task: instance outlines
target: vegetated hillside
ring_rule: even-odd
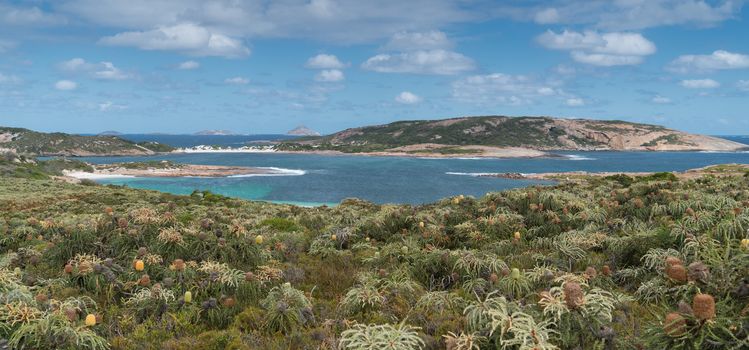
[[[578,119],[565,119],[545,117],[517,117],[488,116],[484,117],[467,117],[439,120],[413,121],[403,121],[382,125],[353,128],[320,138],[307,140],[305,143],[331,148],[339,148],[355,151],[378,151],[411,145],[430,144],[457,146],[476,145],[502,147],[517,147],[541,150],[734,150],[748,147],[738,143],[709,136],[695,135],[669,129],[660,126],[617,121],[609,121]]]
[[[536,187],[489,194],[481,198],[456,196],[423,206],[381,205],[350,199],[335,207],[304,208],[231,199],[203,191],[183,196],[111,186],[82,186],[47,180],[1,178],[0,186],[0,343],[12,349],[338,349],[342,350],[389,349],[745,349],[749,343],[749,178],[740,171],[682,181],[667,173],[638,178],[621,175],[549,187]]]
[[[85,136],[60,133],[43,133],[21,128],[14,128],[0,127],[0,149],[13,150],[18,153],[31,154],[42,156],[83,156],[106,155],[149,155],[158,152],[167,152],[174,149],[170,146],[153,142],[134,143],[115,136]]]

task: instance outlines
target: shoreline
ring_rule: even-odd
[[[130,178],[179,177],[200,177],[211,178],[228,177],[277,176],[294,176],[307,174],[304,170],[269,167],[216,166],[212,165],[180,164],[175,166],[171,164],[166,167],[155,167],[129,168],[112,164],[103,164],[99,165],[92,165],[94,172],[78,171],[63,171],[64,177],[73,178],[79,180],[96,180]]]

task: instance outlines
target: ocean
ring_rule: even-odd
[[[749,163],[749,152],[557,152],[565,157],[528,159],[429,159],[396,157],[342,156],[261,153],[209,153],[173,154],[144,157],[93,157],[81,159],[93,163],[104,163],[161,160],[197,164],[272,167],[286,169],[286,173],[280,176],[254,176],[219,178],[126,178],[97,180],[102,183],[113,184],[180,194],[188,194],[195,190],[207,190],[231,197],[310,206],[326,204],[333,205],[346,198],[356,197],[378,203],[401,203],[420,204],[459,194],[481,196],[489,192],[552,182],[543,181],[503,179],[477,176],[482,173],[514,172],[523,173],[578,171],[603,172],[622,172],[679,171],[716,164],[733,163]],[[749,142],[749,136],[726,137],[741,142]]]

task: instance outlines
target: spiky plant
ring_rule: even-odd
[[[315,320],[312,311],[312,304],[303,292],[292,287],[289,283],[272,288],[265,299],[260,302],[261,306],[267,311],[266,320],[264,326],[266,330],[273,333],[278,332],[285,333],[289,333],[302,327],[312,325]]]
[[[381,349],[392,350],[416,350],[423,349],[426,345],[417,332],[418,328],[401,323],[396,326],[388,324],[377,325],[375,324],[368,325],[356,324],[351,328],[342,332],[339,344],[341,349],[350,350],[377,350]]]
[[[467,334],[461,331],[459,335],[452,332],[447,332],[449,333],[443,336],[447,349],[454,350],[480,350],[480,344],[486,342],[486,337],[479,335],[475,333],[471,333]]]

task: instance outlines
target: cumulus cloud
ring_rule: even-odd
[[[106,101],[98,104],[98,110],[102,112],[116,111],[121,110],[127,109],[127,106],[125,105],[116,104],[110,101]]]
[[[195,56],[218,56],[230,58],[245,57],[250,54],[250,50],[241,41],[213,31],[201,26],[190,23],[182,23],[170,26],[163,26],[152,30],[124,32],[111,36],[102,38],[99,42],[106,45],[135,47],[145,50],[155,50],[176,51]]]
[[[537,42],[548,49],[569,51],[573,60],[582,63],[600,66],[636,65],[642,62],[645,56],[655,53],[656,45],[638,33],[620,32],[600,33],[593,31],[578,32],[566,30],[560,33],[549,30],[536,38]]]
[[[655,95],[657,96],[652,97],[651,101],[652,103],[661,104],[668,104],[672,103],[672,100],[670,98],[659,95]]]
[[[419,96],[411,92],[407,91],[403,91],[395,97],[395,101],[402,104],[417,104],[421,102],[422,98]]]
[[[712,54],[702,55],[682,55],[670,63],[667,67],[668,70],[679,73],[702,72],[707,72],[717,70],[738,69],[749,68],[749,55],[734,53],[723,50],[715,50]]]
[[[745,91],[749,92],[749,80],[739,80],[736,85],[739,90]]]
[[[68,21],[62,16],[46,12],[35,6],[31,7],[14,6],[7,4],[0,4],[0,23],[8,25],[21,26],[43,26],[64,24]]]
[[[720,83],[712,79],[693,79],[691,80],[682,80],[680,83],[682,87],[693,89],[711,89],[719,87]]]
[[[61,70],[71,73],[85,73],[96,79],[105,80],[123,80],[132,78],[132,75],[123,71],[110,62],[105,61],[97,63],[90,63],[81,58],[73,58],[73,59],[59,63],[58,66]]]
[[[239,77],[234,77],[225,79],[224,81],[226,84],[237,85],[245,85],[249,83],[251,81],[247,78],[237,76]]]
[[[60,80],[55,83],[54,87],[58,90],[64,91],[68,91],[75,90],[78,86],[76,82],[68,80]]]
[[[542,98],[547,98],[551,96],[560,96],[564,97],[567,95],[557,87],[558,83],[550,82],[540,82],[526,76],[520,75],[513,75],[498,73],[470,76],[456,81],[452,83],[452,96],[457,100],[464,102],[479,104],[493,104],[520,105],[531,104],[535,99]]]
[[[475,69],[475,65],[473,60],[459,53],[445,50],[429,50],[427,51],[417,51],[392,54],[379,54],[370,58],[362,64],[362,68],[368,70],[385,73],[410,73],[421,74],[454,75]]]
[[[344,73],[342,71],[335,69],[328,70],[322,70],[315,76],[315,80],[319,82],[339,82],[345,79]]]
[[[744,1],[721,0],[715,1],[693,0],[632,0],[612,1],[590,0],[553,0],[544,2],[541,6],[526,6],[511,4],[501,4],[497,10],[501,15],[518,19],[531,20],[541,24],[557,23],[566,24],[584,24],[607,30],[639,30],[647,28],[676,25],[710,26],[734,18],[740,13]]]
[[[384,47],[385,50],[392,51],[410,51],[427,50],[448,49],[452,48],[453,45],[444,32],[433,30],[432,31],[420,32],[401,32],[395,33],[389,41]]]
[[[585,101],[581,98],[569,98],[565,100],[565,104],[570,107],[580,107],[585,105]]]
[[[183,70],[191,70],[196,69],[200,67],[200,63],[195,61],[190,60],[180,63],[177,67],[178,69]]]
[[[319,54],[312,57],[307,60],[305,67],[313,69],[341,69],[346,67],[335,55],[325,54]]]

